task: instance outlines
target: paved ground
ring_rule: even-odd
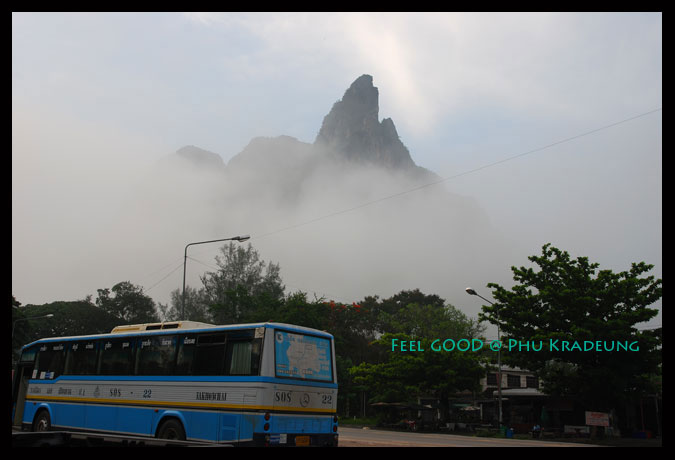
[[[586,444],[565,442],[532,440],[478,437],[446,434],[387,431],[383,430],[340,427],[339,432],[340,436],[339,447],[588,447],[593,445]]]

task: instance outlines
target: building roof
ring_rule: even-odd
[[[547,395],[535,388],[512,388],[510,389],[501,389],[502,396],[512,396],[510,397],[519,396],[535,396],[542,397]],[[498,390],[494,390],[493,394],[497,396]]]

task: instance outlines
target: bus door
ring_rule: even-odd
[[[34,347],[30,349],[24,350],[16,367],[13,384],[12,392],[13,410],[14,412],[12,422],[13,426],[21,426],[24,411],[25,399],[28,388],[28,383],[32,376],[34,367],[37,348]]]

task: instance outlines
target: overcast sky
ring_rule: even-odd
[[[445,13],[13,13],[12,18],[12,294],[23,304],[79,299],[125,279],[143,286],[156,301],[167,303],[169,291],[181,287],[183,247],[189,242],[249,233],[262,258],[281,264],[281,275],[289,290],[300,290],[350,303],[368,295],[391,296],[397,292],[368,283],[367,274],[357,284],[328,272],[323,280],[310,258],[311,276],[304,276],[297,258],[279,249],[284,232],[255,241],[257,228],[241,228],[229,221],[219,236],[208,230],[165,242],[118,219],[138,183],[146,183],[156,161],[188,144],[217,153],[227,162],[255,137],[287,135],[313,143],[324,116],[358,76],[369,73],[379,91],[379,118],[392,118],[415,163],[449,179],[439,186],[475,200],[509,243],[510,262],[491,263],[483,253],[484,278],[461,279],[461,269],[451,273],[453,283],[400,285],[437,294],[475,318],[482,302],[462,292],[468,284],[488,297],[487,282],[510,283],[510,265],[523,265],[548,242],[576,257],[587,256],[602,267],[621,272],[640,260],[656,265],[651,275],[662,277],[662,15],[658,13]],[[154,222],[158,227],[181,226],[182,204],[176,204],[172,222]],[[201,248],[194,256],[212,267],[216,249]],[[429,257],[441,255],[448,242],[440,239],[434,245]],[[304,237],[321,229],[308,224],[295,230]],[[285,228],[287,222],[265,222],[264,231]],[[347,214],[331,218],[336,226],[353,222]],[[189,261],[191,275],[211,268]],[[325,215],[340,210],[326,206]],[[151,255],[142,248],[155,244]]]

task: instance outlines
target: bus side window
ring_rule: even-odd
[[[225,356],[225,339],[226,335],[223,333],[218,334],[206,333],[197,336],[197,346],[195,351],[195,355],[193,359],[193,367],[192,371],[193,375],[222,375],[224,366]]]
[[[61,375],[63,369],[65,350],[64,343],[46,343],[39,346],[37,354],[33,377],[39,379],[54,379]]]
[[[66,345],[66,357],[64,371],[64,375],[91,375],[96,373],[97,358],[98,354],[97,343],[92,340],[87,342],[71,342]]]
[[[138,338],[137,348],[136,375],[170,375],[174,373],[174,366],[176,354],[176,336],[156,336]]]
[[[192,375],[192,369],[197,340],[197,335],[187,334],[189,335],[180,335],[177,340],[178,344],[178,350],[176,364],[176,375]]]
[[[123,339],[103,339],[99,341],[100,357],[98,367],[98,373],[101,375],[130,375],[133,370],[134,338],[125,338]]]
[[[228,342],[227,351],[227,359],[226,370],[228,375],[259,375],[260,349],[260,339],[250,340],[232,340]]]

